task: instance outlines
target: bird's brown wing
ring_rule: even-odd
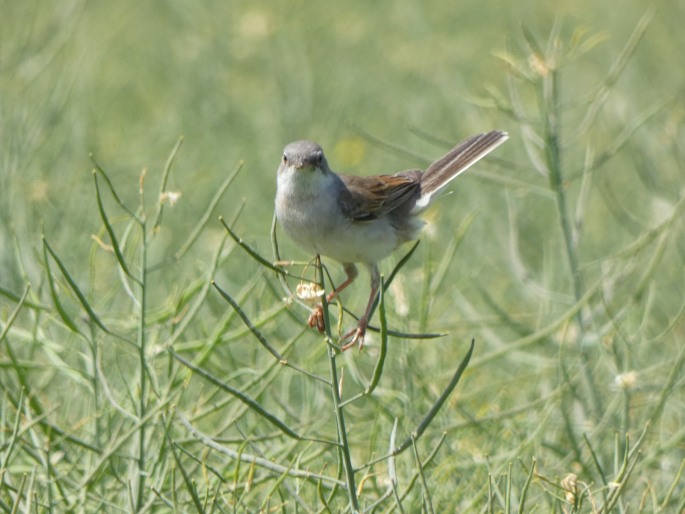
[[[408,170],[394,175],[385,175],[365,177],[340,175],[341,179],[346,188],[339,200],[341,209],[350,220],[361,222],[374,220],[399,210],[409,211],[420,196],[420,170]]]

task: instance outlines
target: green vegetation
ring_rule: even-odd
[[[0,512],[603,512],[681,512],[685,510],[685,211],[682,7],[673,2],[576,2],[563,7],[535,0],[520,5],[482,2],[274,2],[270,6],[252,2],[21,2],[0,0],[0,316]],[[510,141],[456,183],[454,193],[435,203],[423,240],[383,262],[384,289],[363,351],[336,352],[336,334],[351,327],[368,294],[365,276],[343,294],[344,306],[327,305],[328,337],[306,328],[308,309],[295,292],[300,284],[339,282],[343,272],[330,261],[319,267],[271,227],[276,169],[283,144],[305,136],[322,144],[335,171],[363,173],[422,166],[473,132],[509,130]]]

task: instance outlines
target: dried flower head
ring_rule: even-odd
[[[306,282],[308,283],[301,282],[296,288],[296,294],[299,299],[307,303],[313,304],[318,302],[320,298],[324,295],[324,291],[318,284],[312,283]]]
[[[577,486],[577,476],[573,473],[569,473],[561,480],[560,485],[564,489],[567,502],[573,505],[577,504],[578,489]]]
[[[633,389],[636,385],[638,377],[638,373],[635,371],[630,371],[616,375],[615,379],[615,383],[620,389],[625,390],[629,390]]]
[[[168,202],[170,206],[174,206],[180,198],[182,194],[181,192],[167,191],[160,194],[160,203]]]

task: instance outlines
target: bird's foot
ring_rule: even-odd
[[[365,334],[368,323],[366,319],[363,318],[359,320],[358,326],[343,336],[340,341],[342,342],[347,341],[346,343],[341,346],[341,351],[345,351],[350,348],[358,344],[360,352],[362,350],[364,343]]]
[[[362,350],[364,343],[364,338],[368,324],[367,320],[362,318],[359,321],[357,326],[340,338],[340,343],[344,343],[341,347],[341,351],[347,350],[358,344],[360,352]],[[323,307],[320,304],[312,309],[308,321],[308,326],[311,328],[315,328],[320,333],[325,333],[325,325],[323,311]]]

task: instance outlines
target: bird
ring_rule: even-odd
[[[358,344],[361,350],[380,284],[379,263],[403,243],[417,239],[425,222],[419,216],[451,181],[508,139],[507,132],[496,130],[472,136],[461,142],[423,171],[419,169],[410,169],[393,174],[362,176],[339,174],[331,170],[321,147],[317,143],[306,140],[295,141],[285,146],[277,172],[277,184],[275,202],[275,213],[280,225],[288,236],[305,252],[330,258],[342,264],[346,279],[325,297],[329,303],[337,298],[358,276],[357,265],[362,265],[368,270],[370,278],[370,295],[365,311],[358,319],[357,326],[342,336],[340,342],[343,351]],[[308,322],[311,327],[324,331],[323,310],[320,305],[313,309]]]

